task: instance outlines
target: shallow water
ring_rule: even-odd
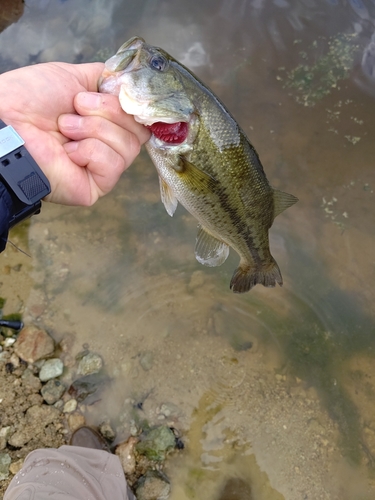
[[[58,340],[70,338],[74,355],[85,343],[104,356],[112,382],[101,401],[87,408],[88,421],[98,425],[106,413],[125,436],[130,402],[143,401],[142,417],[154,422],[167,422],[184,431],[185,451],[169,465],[173,500],[200,497],[217,499],[229,477],[240,477],[251,483],[253,499],[321,499],[368,500],[375,497],[375,363],[375,319],[373,282],[375,277],[375,147],[373,122],[375,111],[375,3],[358,0],[343,2],[234,0],[201,2],[127,1],[27,0],[22,18],[0,34],[0,71],[26,64],[54,60],[77,62],[104,59],[135,33],[172,53],[179,60],[193,69],[225,102],[256,147],[272,186],[297,195],[300,202],[277,218],[271,230],[271,248],[284,276],[284,288],[256,288],[242,297],[229,292],[229,280],[238,260],[234,252],[221,268],[202,268],[194,259],[196,221],[180,207],[172,220],[160,201],[156,172],[144,151],[110,194],[89,209],[44,205],[42,213],[12,234],[12,239],[31,254],[31,260],[10,247],[0,258],[3,272],[0,295],[7,297],[10,313],[20,307],[26,320],[42,323]],[[22,263],[20,272],[13,266]]]

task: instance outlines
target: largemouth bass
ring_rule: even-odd
[[[147,44],[142,38],[134,37],[121,46],[117,53],[107,61],[99,85],[100,92],[118,95],[122,108],[139,122],[150,128],[152,136],[146,144],[146,148],[159,174],[161,198],[169,215],[173,216],[179,201],[198,221],[199,225],[195,253],[197,260],[206,266],[219,266],[227,259],[230,246],[240,255],[240,262],[231,279],[230,288],[235,292],[241,293],[249,290],[258,283],[268,287],[281,286],[283,282],[279,267],[270,252],[268,233],[275,217],[297,201],[295,197],[272,188],[267,179],[257,153],[235,120],[217,97],[190,71],[163,50]]]

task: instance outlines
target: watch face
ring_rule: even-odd
[[[12,126],[7,126],[2,122],[0,123],[5,125],[0,129],[0,161],[2,166],[8,166],[3,163],[6,159],[2,158],[24,145],[24,140],[20,136],[13,128]]]

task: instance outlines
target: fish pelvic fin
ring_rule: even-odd
[[[210,267],[214,267],[219,266],[223,264],[227,258],[229,254],[229,246],[225,243],[219,240],[211,235],[201,226],[199,226],[198,232],[196,240],[195,251],[195,255],[198,262],[202,264]]]
[[[251,267],[247,265],[241,265],[235,270],[230,283],[230,289],[236,293],[244,293],[252,289],[255,285],[260,284],[266,287],[275,287],[277,282],[281,287],[283,285],[283,281],[280,270],[275,260],[271,256],[271,261],[268,265],[257,268]]]
[[[281,191],[276,189],[273,190],[274,208],[274,218],[298,201],[298,198],[290,194]]]
[[[178,205],[178,201],[174,194],[166,182],[159,176],[159,183],[160,187],[161,199],[163,203],[168,214],[172,217]]]

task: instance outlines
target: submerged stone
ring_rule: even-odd
[[[7,453],[0,453],[0,480],[3,480],[8,478],[9,474],[9,467],[11,463],[11,458],[9,454]]]
[[[140,361],[141,366],[145,371],[149,371],[152,367],[154,362],[154,356],[152,352],[153,351],[146,351],[141,354]]]
[[[167,500],[170,494],[170,484],[165,476],[161,474],[156,471],[149,471],[146,475],[141,477],[136,488],[136,496],[138,500]]]
[[[249,484],[240,478],[231,478],[226,481],[218,500],[242,500],[244,499],[249,500],[253,500],[252,490]]]
[[[136,445],[136,449],[139,453],[144,455],[151,460],[160,461],[164,460],[166,458],[166,454],[172,449],[175,448],[176,440],[174,434],[169,427],[164,426],[160,426],[150,431],[143,440]]]
[[[104,383],[109,381],[109,377],[98,374],[93,374],[87,375],[76,380],[72,383],[67,392],[79,402],[83,401],[87,399],[86,404],[92,404],[100,396],[96,394],[99,389],[103,388]]]
[[[100,355],[93,353],[88,353],[87,355],[83,356],[79,363],[78,370],[79,375],[88,375],[98,373],[101,369],[103,365],[103,361]]]

